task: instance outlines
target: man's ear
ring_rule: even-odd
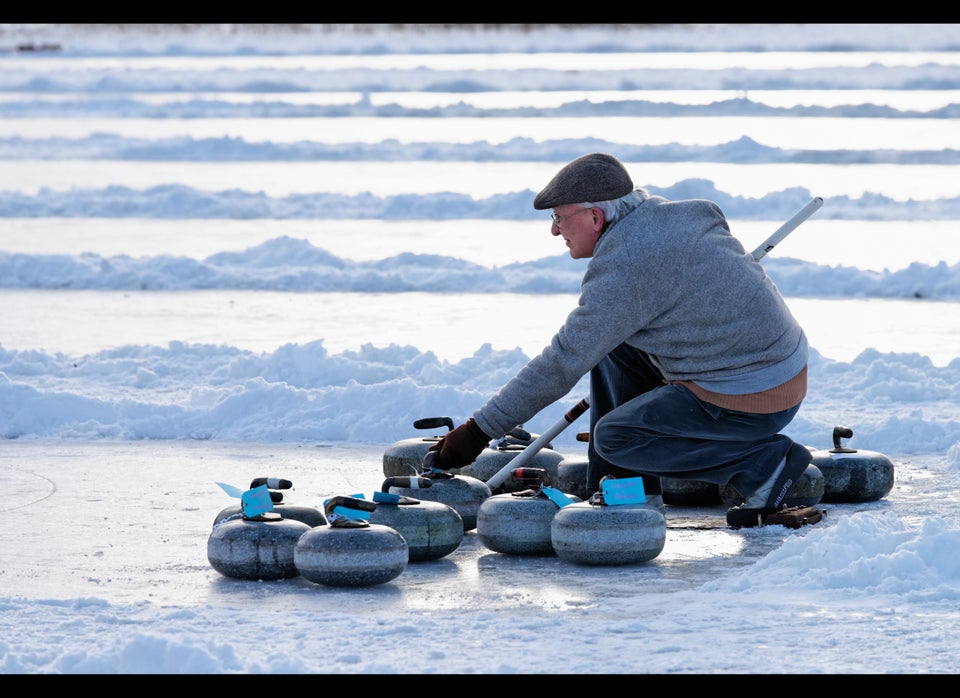
[[[603,210],[597,207],[591,209],[594,220],[594,225],[597,230],[603,230],[605,223],[604,214]]]

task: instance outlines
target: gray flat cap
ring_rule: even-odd
[[[592,153],[577,158],[562,168],[537,196],[534,201],[534,208],[538,210],[550,209],[562,205],[589,202],[605,201],[619,198],[634,190],[633,182],[623,165],[614,156],[604,153]]]

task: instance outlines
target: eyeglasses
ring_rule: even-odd
[[[592,211],[592,208],[586,208],[582,207],[570,215],[562,216],[554,212],[555,213],[550,214],[554,224],[558,226],[565,220],[574,216],[579,213]]]

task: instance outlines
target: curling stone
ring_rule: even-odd
[[[399,476],[417,476],[420,472],[423,460],[430,447],[443,438],[443,434],[434,434],[415,438],[404,439],[396,442],[386,449],[382,458],[382,465],[383,473],[386,477]],[[417,429],[436,429],[445,427],[448,431],[454,429],[454,421],[449,417],[431,417],[414,421],[413,426]]]
[[[284,495],[280,490],[292,489],[292,481],[286,479],[267,477],[261,477],[252,479],[250,489],[265,485],[268,489],[271,500],[274,506],[273,511],[280,514],[284,519],[301,521],[311,527],[326,524],[326,518],[320,510],[313,507],[294,505],[284,502]],[[216,515],[213,525],[215,526],[225,519],[239,516],[241,512],[241,505],[232,505],[223,509]]]
[[[825,490],[825,477],[819,468],[811,462],[797,480],[790,488],[782,503],[788,507],[799,506],[814,506],[822,500]],[[728,484],[718,487],[720,499],[728,507],[738,506],[744,502],[744,498],[734,486]]]
[[[721,501],[719,489],[716,484],[701,481],[661,477],[662,495],[664,502],[671,505],[695,507],[718,505]]]
[[[402,535],[408,545],[410,562],[438,559],[456,550],[461,543],[464,535],[463,519],[454,508],[440,502],[422,500],[390,493],[390,486],[409,487],[413,484],[420,490],[432,486],[432,481],[427,478],[418,478],[416,483],[411,483],[411,477],[391,477],[384,481],[381,492],[374,493],[376,508],[370,515],[369,523],[388,526]]]
[[[494,445],[488,445],[472,463],[462,468],[449,470],[451,474],[471,477],[486,482],[492,476],[499,471],[536,439],[540,435],[532,434],[519,426],[512,429]],[[424,457],[431,446],[441,439],[441,435],[420,440],[407,440],[393,445],[384,456],[384,472],[388,475],[407,475],[418,473]],[[547,443],[534,457],[537,462],[529,464],[533,467],[542,467],[548,470],[554,469],[563,456],[551,449]],[[452,421],[447,417],[419,420],[413,424],[419,428],[453,427]],[[527,486],[511,477],[498,488],[498,492],[522,490]],[[398,472],[387,473],[387,469]],[[400,452],[403,454],[401,463]]]
[[[814,506],[821,502],[824,492],[825,480],[821,470],[815,464],[810,463],[797,481],[790,489],[784,499],[784,503],[788,506]]]
[[[424,457],[431,447],[441,440],[445,434],[434,434],[421,437],[400,440],[387,448],[382,456],[382,467],[385,477],[419,475]],[[454,421],[447,416],[418,419],[413,424],[414,428],[423,430],[445,428],[448,432],[454,428]],[[498,448],[506,449],[514,444],[521,444],[530,440],[532,435],[518,426],[498,442]],[[483,479],[472,473],[465,474]],[[458,475],[459,470],[453,472]]]
[[[268,512],[248,518],[241,513],[237,518],[225,519],[214,526],[208,538],[207,547],[208,560],[214,569],[227,577],[252,580],[271,580],[296,577],[299,573],[294,560],[294,549],[302,534],[313,529],[304,522],[285,519],[278,513]]]
[[[822,471],[824,479],[823,501],[835,503],[855,503],[876,501],[884,497],[892,490],[894,483],[894,464],[888,457],[878,452],[846,448],[841,445],[841,439],[853,437],[853,431],[847,427],[835,426],[833,434],[834,447],[829,450],[813,450],[813,463]]]
[[[551,522],[551,542],[557,556],[566,561],[582,565],[601,566],[633,564],[648,561],[658,556],[664,548],[666,536],[666,522],[661,509],[652,502],[643,501],[633,494],[639,484],[642,493],[642,477],[626,478],[610,482],[613,478],[606,477],[601,480],[601,489],[587,501],[574,503],[560,508],[554,515]]]
[[[588,460],[586,456],[580,457],[565,457],[557,464],[554,473],[548,473],[550,485],[571,496],[575,496],[583,500],[588,499],[591,493],[586,489],[586,483]]]
[[[326,503],[325,510],[329,525],[311,528],[300,537],[294,549],[294,560],[297,570],[305,579],[318,584],[337,587],[361,587],[381,584],[392,580],[403,572],[408,562],[408,546],[402,535],[394,529],[380,524],[370,524],[366,518],[377,507],[376,503],[352,497],[335,496]]]
[[[486,447],[472,464],[453,472],[458,474],[473,477],[486,482],[505,467],[529,446],[538,436],[522,432],[527,438],[522,438],[512,432],[494,446]],[[564,458],[560,453],[545,445],[537,450],[527,461],[523,467],[543,469],[548,476],[556,473],[558,465]],[[522,491],[530,486],[511,475],[505,479],[499,487],[495,488],[497,493]]]
[[[451,471],[444,471],[433,468],[431,464],[435,456],[434,452],[428,452],[423,461],[423,471],[421,475],[431,481],[429,487],[421,489],[418,485],[420,478],[410,478],[410,486],[390,486],[389,493],[442,503],[451,507],[462,517],[464,532],[476,529],[478,511],[481,502],[493,494],[485,482],[473,477],[455,474]]]
[[[544,484],[545,473],[542,469],[522,467],[513,471],[510,475],[519,481],[528,483],[528,489],[494,495],[484,500],[479,507],[477,518],[477,535],[483,545],[494,552],[516,555],[543,556],[555,554],[551,539],[551,520],[560,507],[582,501],[579,497],[572,497]]]

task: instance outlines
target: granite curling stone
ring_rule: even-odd
[[[836,426],[833,435],[834,448],[827,450],[812,450],[813,463],[822,471],[824,479],[823,501],[831,503],[859,503],[876,501],[886,496],[893,488],[895,476],[894,464],[887,456],[874,451],[847,448],[842,445],[841,439],[853,437],[853,431],[847,427]]]
[[[578,457],[568,457],[563,458],[557,465],[555,472],[549,474],[549,481],[550,485],[572,496],[576,496],[583,500],[588,499],[592,493],[586,487],[588,460],[586,456]]]
[[[448,555],[459,547],[464,535],[464,526],[462,518],[454,508],[440,502],[419,499],[389,493],[392,486],[410,488],[414,486],[419,490],[432,486],[432,481],[427,478],[391,477],[384,481],[381,491],[373,494],[376,508],[370,515],[369,523],[388,526],[402,535],[409,547],[409,562],[415,562],[437,559]]]
[[[530,485],[524,490],[494,495],[484,500],[478,510],[476,533],[481,543],[487,548],[495,552],[512,555],[551,556],[555,554],[551,536],[551,521],[562,505],[583,501],[578,497],[568,495],[543,484],[544,471],[538,468],[522,467],[512,471],[511,476]],[[554,497],[562,497],[560,505]]]
[[[336,587],[363,587],[383,584],[396,578],[405,570],[409,556],[408,545],[401,534],[388,526],[370,523],[362,517],[376,508],[376,503],[351,497],[337,496],[327,502],[325,512],[330,525],[310,529],[299,538],[294,549],[294,562],[301,576],[310,581],[322,585]]]
[[[661,477],[662,495],[664,502],[671,505],[692,507],[711,506],[721,503],[720,491],[717,484],[695,480],[678,479],[667,477]]]
[[[452,471],[443,471],[434,469],[431,464],[436,453],[429,452],[424,458],[422,477],[430,480],[430,486],[421,489],[419,485],[420,478],[410,478],[410,486],[391,485],[389,489],[390,493],[422,500],[440,502],[454,509],[462,517],[464,532],[476,529],[477,515],[481,502],[493,494],[485,482],[473,477],[453,474]]]
[[[296,577],[299,573],[295,563],[295,547],[304,532],[312,530],[310,526],[300,521],[284,519],[280,514],[268,512],[251,518],[238,514],[236,518],[226,519],[214,525],[207,542],[207,557],[212,567],[226,577],[251,580],[272,580]]]
[[[662,498],[658,495],[655,501],[633,501],[629,497],[618,501],[632,502],[613,504],[612,489],[607,489],[607,481],[613,478],[606,477],[601,480],[601,489],[588,500],[564,506],[557,511],[551,522],[551,541],[557,556],[566,561],[583,565],[603,566],[636,564],[654,559],[663,551],[666,538],[666,522],[662,509]],[[642,482],[642,477],[623,479]]]
[[[424,458],[430,447],[439,442],[443,435],[434,434],[400,440],[389,446],[384,452],[382,459],[382,468],[384,476],[388,477],[397,476],[414,476],[419,475]],[[436,429],[445,427],[448,431],[454,429],[454,421],[449,417],[431,417],[414,421],[413,426],[417,429]]]
[[[486,447],[471,464],[462,468],[452,470],[453,473],[476,478],[486,483],[509,464],[537,439],[540,435],[532,434],[520,428],[515,428],[496,444]],[[556,472],[559,463],[563,460],[563,456],[547,444],[540,447],[527,461],[524,467],[539,468],[551,474]],[[515,492],[527,489],[528,485],[510,474],[498,487],[492,489],[493,493]]]

